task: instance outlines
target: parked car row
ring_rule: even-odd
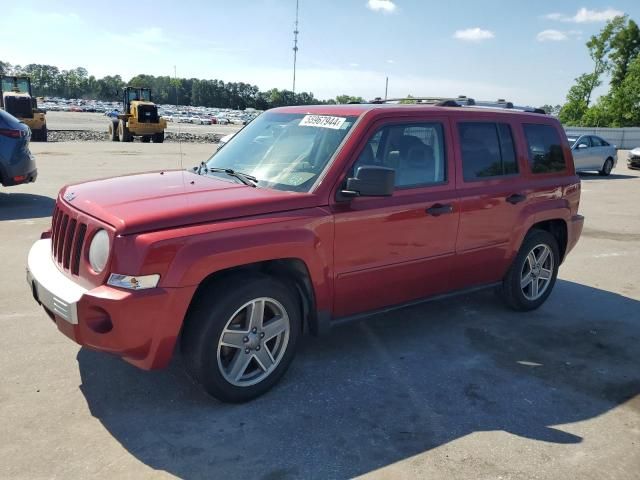
[[[252,114],[232,115],[223,113],[213,114],[174,113],[170,113],[165,111],[160,114],[169,122],[199,124],[202,125],[210,125],[214,124],[225,125],[232,124],[245,125],[254,119],[258,114]]]
[[[158,105],[158,114],[170,122],[198,124],[203,125],[219,124],[224,125],[231,124],[246,125],[262,112],[254,109],[239,110],[191,106],[178,108],[174,105]],[[67,99],[55,97],[46,97],[39,101],[40,107],[45,111],[86,112],[92,112],[103,113],[107,116],[114,117],[120,113],[121,104],[117,102],[109,102],[96,100],[76,99]]]

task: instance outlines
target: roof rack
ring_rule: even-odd
[[[468,107],[491,108],[500,108],[533,113],[546,114],[543,109],[527,106],[523,106],[515,105],[511,102],[504,99],[499,99],[496,101],[478,101],[470,97],[461,95],[457,97],[412,97],[398,98],[382,99],[378,97],[370,102],[374,104],[385,104],[389,103],[402,104],[422,104],[446,107]]]

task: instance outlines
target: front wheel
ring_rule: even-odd
[[[301,317],[299,301],[294,290],[275,278],[259,275],[249,279],[239,277],[234,281],[218,284],[209,291],[204,291],[189,314],[181,340],[181,348],[187,371],[209,394],[224,402],[244,402],[264,394],[278,382],[292,361],[301,329]]]
[[[165,138],[165,135],[163,130],[162,132],[160,132],[154,133],[152,137],[153,143],[163,143]]]
[[[604,163],[602,169],[598,173],[602,176],[609,176],[612,170],[613,166],[613,159],[609,157]]]
[[[133,138],[128,128],[123,120],[120,120],[118,126],[118,137],[120,142],[130,142],[134,139]]]
[[[552,234],[544,230],[533,230],[527,234],[519,251],[502,283],[500,292],[507,305],[516,310],[527,311],[535,309],[542,305],[553,289],[557,276],[559,264],[559,249],[557,240]]]

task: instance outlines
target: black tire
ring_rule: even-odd
[[[282,378],[293,359],[301,332],[301,310],[296,290],[275,278],[260,274],[256,274],[248,278],[244,276],[232,278],[222,283],[218,283],[203,291],[190,310],[181,337],[181,350],[187,372],[209,394],[223,402],[239,403],[251,400],[267,392]],[[245,386],[239,386],[228,382],[221,370],[218,360],[218,347],[221,336],[227,324],[240,307],[253,300],[262,297],[274,299],[282,305],[289,319],[289,336],[280,361],[270,374],[256,384]],[[245,351],[237,350],[232,355],[244,355]]]
[[[611,157],[607,158],[603,165],[602,169],[599,171],[599,175],[602,176],[609,176],[613,167],[613,160]]]
[[[118,133],[119,141],[122,142],[130,142],[134,139],[130,133],[128,128],[123,120],[120,120],[118,124]]]
[[[556,238],[550,233],[544,230],[533,229],[527,234],[518,253],[505,277],[499,290],[500,295],[508,306],[513,309],[519,311],[528,311],[536,309],[544,303],[550,294],[555,284],[557,276],[560,260],[558,243]],[[525,296],[521,283],[522,275],[529,254],[537,245],[547,245],[552,254],[553,266],[550,280],[541,296],[535,300],[531,300]]]
[[[32,130],[32,135],[31,140],[35,142],[46,142],[47,140],[47,131],[46,126],[44,127],[36,130]]]
[[[141,137],[141,142],[144,143],[149,143],[151,141],[151,137],[147,135]]]
[[[163,143],[164,141],[164,139],[165,135],[163,130],[162,132],[155,133],[152,137],[153,143]]]
[[[109,122],[108,133],[108,139],[114,142],[115,142],[119,141],[118,132],[118,123],[114,121]]]

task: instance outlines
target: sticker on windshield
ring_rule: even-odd
[[[340,129],[346,120],[346,118],[340,117],[317,115],[307,115],[300,121],[299,126],[307,126],[325,128],[336,129]]]

